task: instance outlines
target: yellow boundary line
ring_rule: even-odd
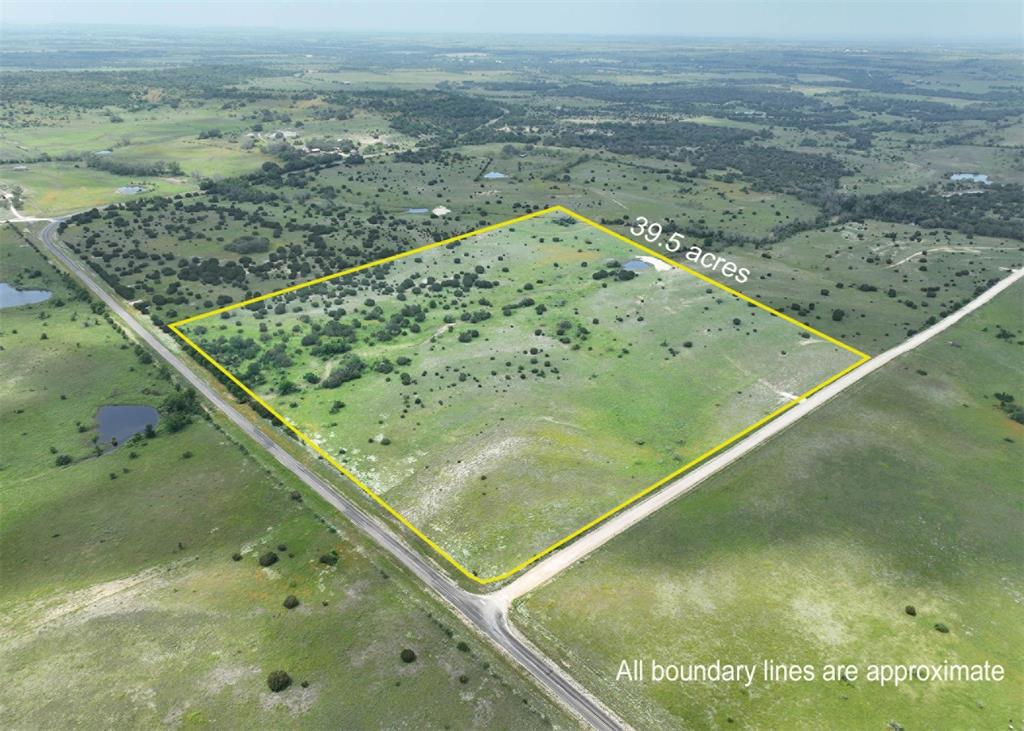
[[[478,584],[486,585],[506,579],[559,548],[762,426],[866,362],[870,356],[693,269],[669,258],[561,205],[555,205],[401,253],[350,268],[303,283],[290,286],[177,321],[169,325],[169,329],[239,388],[289,429],[302,441],[357,486],[380,506],[465,576]],[[782,406],[586,524],[503,573],[487,578],[480,578],[467,569],[346,468],[182,332],[180,327],[199,320],[290,292],[309,287],[360,271],[547,214],[552,212],[560,212],[615,238],[802,329],[840,348],[858,356],[859,360],[791,400]]]

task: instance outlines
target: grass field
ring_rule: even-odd
[[[142,196],[169,195],[197,189],[196,183],[187,179],[117,175],[76,163],[64,162],[43,162],[24,165],[0,165],[0,181],[7,190],[16,186],[22,188],[24,202],[19,211],[25,216],[54,216],[133,199]],[[118,187],[143,186],[144,191],[135,195],[119,193]]]
[[[1000,410],[994,393],[1008,392],[1020,399],[1022,334],[1019,326],[1024,288],[1018,285],[952,329],[860,383],[691,494],[657,513],[524,599],[514,610],[515,620],[530,637],[637,727],[692,728],[991,728],[1016,723],[1024,676],[1021,595],[1024,590],[1024,548],[1019,529],[1024,513],[1020,476],[1024,429]],[[1007,673],[1002,683],[915,683],[883,688],[862,678],[854,682],[756,683],[748,689],[726,683],[657,683],[614,680],[622,659],[683,663],[774,661],[818,665],[825,663],[1002,663]]]
[[[896,344],[957,308],[1013,268],[1019,268],[1024,260],[1021,242],[906,225],[867,220],[795,234],[760,253],[746,249],[731,251],[729,255],[756,274],[742,290],[803,321],[874,355]],[[836,309],[844,313],[840,321],[833,320]]]
[[[554,213],[416,255],[389,265],[263,301],[255,309],[238,309],[181,326],[187,334],[478,577],[501,574],[858,360],[857,356],[663,263],[635,274],[619,268],[641,252],[597,230]]]
[[[173,109],[164,105],[142,110],[92,110],[60,115],[51,112],[45,107],[36,107],[32,116],[38,124],[4,129],[0,139],[0,150],[6,159],[32,158],[45,153],[54,156],[77,155],[138,145],[173,145],[186,138],[194,139],[201,132],[215,128],[227,131],[245,128],[238,111],[226,111],[218,105],[210,103]],[[161,159],[169,159],[165,153]]]
[[[96,456],[92,447],[95,410],[106,403],[159,405],[174,386],[164,368],[142,361],[127,341],[10,228],[0,229],[0,270],[5,283],[54,292],[47,302],[3,310],[0,327],[3,363],[0,475],[0,585],[0,650],[7,680],[0,716],[4,728],[207,726],[292,728],[343,725],[357,728],[572,727],[572,723],[365,538],[331,517],[332,510],[267,458],[250,452],[240,436],[220,420],[202,418],[172,434],[162,419],[156,435]],[[266,675],[277,668],[289,672],[295,683],[281,694],[268,691]],[[273,566],[262,568],[256,558],[273,550],[280,558]],[[418,655],[407,664],[398,655],[407,647]],[[301,602],[292,610],[281,606],[288,594]],[[58,454],[71,456],[72,464],[56,467]]]

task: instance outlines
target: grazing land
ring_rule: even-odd
[[[1018,394],[1024,337],[1020,322],[1024,289],[1018,284],[947,332],[840,395],[829,408],[819,410],[691,494],[613,540],[600,551],[525,598],[514,610],[515,621],[536,641],[637,726],[719,727],[732,723],[748,727],[949,726],[962,728],[1000,725],[1015,714],[1022,676],[1019,649],[1024,643],[1019,598],[1024,582],[1024,551],[1017,528],[1024,517],[1020,472],[1024,434]],[[1001,663],[1007,676],[999,683],[908,683],[896,689],[866,682],[756,683],[748,689],[730,683],[642,683],[615,679],[622,658],[654,659],[664,663],[734,662],[851,663]]]
[[[515,570],[537,553],[674,472],[862,358],[656,258],[558,210],[541,216],[308,287],[177,325],[182,332],[475,575],[485,580]]]
[[[506,618],[478,588],[415,540],[388,559],[378,547],[406,529],[290,430],[292,423],[481,578],[497,577],[852,362],[849,353],[681,271],[637,264],[638,251],[581,223],[550,214],[241,308],[232,305],[557,205],[628,237],[640,217],[686,245],[656,250],[692,267],[693,248],[750,273],[742,283],[720,269],[698,271],[862,352],[876,355],[940,320],[1024,263],[1024,66],[1019,44],[862,45],[647,38],[402,36],[109,28],[5,28],[0,56],[0,195],[18,229],[0,229],[0,297],[25,303],[1,309],[0,650],[7,666],[3,726],[141,726],[564,727],[572,722],[395,563],[411,566],[510,653]],[[595,700],[570,693],[566,671],[638,726],[1003,726],[1021,685],[1020,620],[1020,287],[909,357],[894,362],[524,601],[515,616],[569,671],[514,652],[557,697],[602,718]],[[620,659],[642,653],[679,661],[705,656],[936,660],[989,657],[1014,667],[1004,684],[881,689],[867,684],[673,687],[611,682]],[[176,380],[19,236],[38,236],[32,217],[61,217],[45,231],[128,308],[151,339],[184,358],[257,429],[379,523],[374,544]],[[223,308],[182,328],[287,420],[280,420],[176,337],[168,324]]]
[[[207,417],[148,354],[125,337],[98,303],[56,272],[16,231],[0,228],[0,261],[5,278],[19,289],[52,292],[45,302],[4,309],[0,338],[4,363],[0,509],[3,513],[0,554],[4,593],[0,609],[0,648],[8,678],[0,720],[6,728],[185,725],[320,727],[345,717],[355,726],[487,727],[507,723],[526,728],[572,727],[565,717],[388,558],[353,529],[331,518],[330,509],[269,459],[254,453],[227,424]],[[106,404],[145,404],[160,411],[158,427],[115,446],[99,438],[95,414]],[[279,695],[268,690],[267,677],[275,669],[289,672],[294,685]],[[275,563],[262,568],[260,557],[275,553]],[[415,662],[402,662],[403,649],[415,651]],[[299,599],[296,608],[282,606],[289,594]]]

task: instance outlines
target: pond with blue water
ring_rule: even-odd
[[[148,425],[156,427],[159,420],[159,414],[157,410],[149,406],[141,405],[105,405],[100,408],[97,414],[97,420],[100,436],[99,440],[101,444],[110,444],[117,445],[122,444],[136,434],[143,433]]]
[[[25,305],[35,304],[49,299],[52,295],[51,291],[43,290],[20,290],[7,283],[0,282],[0,309]]]

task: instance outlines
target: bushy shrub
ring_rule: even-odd
[[[226,250],[241,254],[259,253],[268,252],[270,244],[269,239],[264,237],[252,236],[241,236],[225,246]]]
[[[334,367],[328,377],[323,380],[321,385],[325,388],[335,388],[346,382],[359,378],[362,374],[366,367],[365,363],[356,355],[349,353],[344,356],[340,361],[338,365]]]
[[[270,673],[267,679],[267,685],[272,692],[280,692],[289,687],[292,681],[291,678],[287,672],[281,670],[277,670]]]
[[[159,409],[166,419],[168,429],[172,432],[179,431],[192,422],[194,416],[201,412],[201,407],[195,391],[189,387],[168,395],[162,402]]]

